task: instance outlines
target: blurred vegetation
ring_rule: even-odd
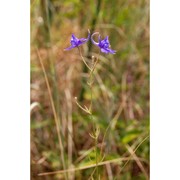
[[[100,131],[99,144],[103,143],[104,161],[112,160],[118,158],[132,157],[130,161],[119,161],[115,163],[109,163],[99,167],[101,179],[134,180],[148,179],[149,175],[149,137],[144,142],[143,140],[149,135],[149,0],[112,0],[114,1],[103,0],[31,0],[31,113],[31,180],[40,180],[64,179],[64,175],[60,173],[54,175],[38,176],[39,173],[45,172],[49,172],[63,169],[58,142],[58,137],[49,95],[37,52],[39,53],[44,65],[50,85],[54,103],[60,124],[61,135],[63,139],[64,156],[65,160],[66,168],[81,167],[95,163],[95,157],[93,149],[94,145],[93,139],[89,135],[92,131],[93,127],[90,118],[75,104],[74,97],[78,97],[81,104],[89,105],[90,99],[90,92],[87,83],[87,71],[82,62],[77,49],[73,49],[70,51],[62,51],[70,45],[71,34],[74,33],[78,38],[87,37],[87,30],[90,29],[92,33],[98,31],[103,38],[108,35],[112,48],[118,52],[114,55],[100,54],[100,62],[96,70],[95,80],[93,90],[93,111],[94,121],[100,126]],[[89,168],[68,174],[68,179],[88,179],[95,168]],[[91,55],[98,55],[98,48],[87,43],[81,47],[83,54],[90,63]],[[135,153],[131,152],[143,141]],[[106,129],[107,131],[104,142],[102,142]],[[110,122],[113,122],[109,129],[107,129]],[[71,124],[73,129],[69,129]]]

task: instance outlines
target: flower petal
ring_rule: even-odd
[[[73,45],[69,47],[63,50],[70,50],[76,47],[77,46]]]
[[[108,50],[110,54],[115,54],[116,52],[117,51],[107,48],[107,50]]]
[[[109,51],[103,48],[101,48],[101,52],[108,54],[109,52]]]
[[[113,54],[117,53],[115,52],[117,51],[107,48],[101,48],[101,52],[108,54],[108,53]]]
[[[74,41],[78,41],[79,40],[73,33],[72,36],[71,40]]]
[[[88,37],[87,38],[83,38],[79,39],[78,44],[78,46],[83,44],[87,42],[90,38],[90,31],[88,29]]]
[[[73,40],[71,40],[71,44],[72,46],[76,46],[77,45],[77,41]]]
[[[105,39],[105,43],[106,43],[110,44],[108,38],[108,36],[107,35]]]

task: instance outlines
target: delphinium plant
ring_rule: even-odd
[[[63,166],[63,170],[51,172],[40,173],[39,176],[52,175],[54,175],[60,173],[64,173],[64,179],[68,179],[70,174],[67,173],[71,172],[81,170],[94,167],[93,171],[88,179],[92,179],[99,180],[103,178],[98,167],[102,165],[105,165],[109,163],[113,163],[118,162],[125,161],[124,165],[122,166],[120,171],[119,174],[124,169],[133,156],[136,158],[137,163],[141,162],[139,161],[138,160],[134,154],[141,144],[146,141],[149,137],[149,135],[142,140],[137,146],[136,148],[130,150],[131,154],[129,157],[126,157],[114,158],[110,160],[104,160],[105,154],[105,152],[103,155],[103,146],[107,132],[108,128],[112,127],[113,130],[114,128],[115,118],[110,121],[107,127],[103,133],[102,131],[103,137],[100,143],[99,141],[100,129],[100,128],[95,117],[95,112],[93,108],[93,90],[94,80],[96,76],[96,73],[94,73],[97,67],[98,63],[100,63],[100,53],[109,54],[115,54],[116,52],[117,51],[111,49],[109,40],[107,35],[103,40],[101,37],[100,33],[96,32],[91,35],[90,31],[88,29],[88,34],[87,38],[77,38],[73,33],[70,41],[71,45],[64,50],[68,51],[74,48],[77,48],[83,62],[88,69],[88,78],[87,83],[89,87],[90,93],[90,99],[89,106],[81,105],[78,101],[77,97],[75,97],[75,101],[78,107],[88,115],[91,121],[93,129],[92,132],[88,132],[90,137],[93,139],[94,143],[94,148],[93,146],[95,156],[94,163],[90,165],[84,167],[66,168],[64,159],[64,153],[63,155],[64,150],[62,145],[62,141],[60,135],[59,137],[59,141],[61,153],[61,159]],[[91,43],[99,48],[99,52],[98,55],[92,57],[90,62],[87,62],[83,55],[81,51],[81,46],[89,41],[91,41]],[[45,75],[45,80],[46,80],[49,93],[51,95],[49,84],[46,75],[41,58],[39,58]],[[54,113],[55,121],[58,125],[55,109],[52,101],[52,97],[50,96]],[[145,175],[148,180],[148,176],[145,170],[141,165],[140,163],[141,170]],[[98,35],[98,42],[95,41],[94,38],[95,35]],[[61,130],[57,128],[57,133]],[[101,144],[100,146],[98,145]]]
[[[91,178],[94,179],[93,177],[95,172],[96,172],[96,174],[95,179],[99,180],[100,178],[100,174],[98,170],[98,163],[104,159],[101,156],[101,154],[99,155],[100,157],[98,157],[98,139],[100,132],[100,128],[99,128],[97,123],[95,123],[93,116],[92,105],[93,107],[93,90],[94,76],[94,72],[99,62],[99,56],[101,52],[107,54],[114,54],[117,52],[116,51],[111,49],[108,37],[107,35],[104,40],[103,38],[102,40],[100,33],[98,32],[96,32],[91,35],[89,29],[88,32],[88,37],[86,38],[82,38],[78,39],[73,33],[72,35],[70,43],[72,45],[64,50],[70,50],[74,48],[77,48],[83,62],[88,69],[89,70],[88,75],[88,79],[87,83],[90,89],[90,103],[89,107],[81,105],[78,101],[77,97],[75,97],[75,101],[79,108],[89,115],[92,123],[93,125],[93,132],[89,132],[90,137],[94,139],[95,149],[95,157],[96,165],[92,174],[91,173]],[[88,42],[89,40],[96,46],[99,48],[99,53],[97,57],[93,56],[92,56],[90,65],[88,64],[82,54],[80,46]],[[98,42],[95,41],[94,38],[95,35],[98,35]]]

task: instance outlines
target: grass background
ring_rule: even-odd
[[[149,134],[149,1],[143,0],[115,0],[111,1],[103,0],[66,0],[62,1],[58,0],[33,0],[31,3],[31,111],[31,179],[45,180],[54,179],[63,179],[63,174],[58,174],[50,176],[36,176],[39,173],[59,170],[63,168],[60,158],[60,150],[58,144],[58,137],[52,109],[49,96],[44,77],[37,53],[38,52],[44,64],[53,97],[53,100],[58,117],[61,124],[65,162],[67,167],[82,167],[95,163],[95,155],[93,150],[94,144],[93,140],[89,135],[92,131],[92,123],[86,114],[79,109],[74,101],[74,97],[77,96],[81,104],[89,105],[90,97],[90,92],[86,83],[87,77],[87,72],[76,49],[66,52],[62,50],[70,45],[71,34],[74,33],[78,38],[87,37],[87,31],[89,28],[92,32],[99,31],[104,38],[108,34],[112,49],[118,52],[114,55],[110,55],[100,54],[100,63],[97,68],[93,90],[93,109],[95,122],[99,125],[100,129],[99,143],[103,141],[103,136],[109,123],[113,121],[114,126],[108,129],[105,139],[103,149],[105,156],[104,161],[130,156],[137,145],[143,141]],[[112,163],[100,167],[101,179],[148,179],[149,173],[149,139],[146,139],[132,156],[132,160],[122,169],[126,161],[118,161],[118,163]],[[91,57],[98,54],[98,47],[87,44],[81,47],[84,55],[89,62]],[[69,179],[88,179],[93,171],[93,167],[88,169],[71,173]],[[71,133],[69,131],[69,123],[73,123]]]

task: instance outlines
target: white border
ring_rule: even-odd
[[[0,149],[1,159],[0,163],[1,167],[0,179],[15,179],[19,180],[30,179],[30,122],[29,118],[30,82],[30,32],[29,21],[30,11],[30,1],[17,0],[15,1],[2,1],[0,8],[0,24],[1,22],[0,33],[1,54],[0,61],[0,84],[1,82],[0,101],[1,106],[0,111],[0,141],[1,147]],[[151,39],[150,43],[151,49],[151,62],[150,73],[151,81],[150,85],[151,95],[150,99],[151,103],[151,141],[150,145],[151,149],[151,157],[150,161],[151,167],[151,180],[159,180],[180,179],[179,167],[180,137],[180,123],[180,107],[179,103],[180,97],[180,44],[180,30],[179,26],[180,22],[179,0],[163,1],[165,0],[150,0],[151,5],[150,10],[151,29],[150,34]]]
[[[180,110],[180,106],[179,102],[180,98],[180,33],[180,12],[179,8],[180,6],[180,2],[177,0],[166,1],[162,0],[150,0],[151,3],[150,8],[150,48],[150,62],[150,78],[151,76],[150,91],[151,95],[150,100],[151,109],[150,118],[151,127],[150,146],[150,162],[151,166],[150,170],[151,174],[151,180],[161,180],[180,179],[180,175],[179,171],[180,165],[179,166],[180,155],[179,157],[180,149],[179,143],[180,141],[180,116],[179,114]]]
[[[0,112],[0,156],[1,154],[0,163],[1,167],[0,168],[0,179],[19,180],[26,180],[30,179],[30,115],[29,111],[30,101],[30,2],[25,0],[19,0],[13,1],[2,1],[0,8],[0,42],[1,46],[0,57],[0,105],[1,103]]]

